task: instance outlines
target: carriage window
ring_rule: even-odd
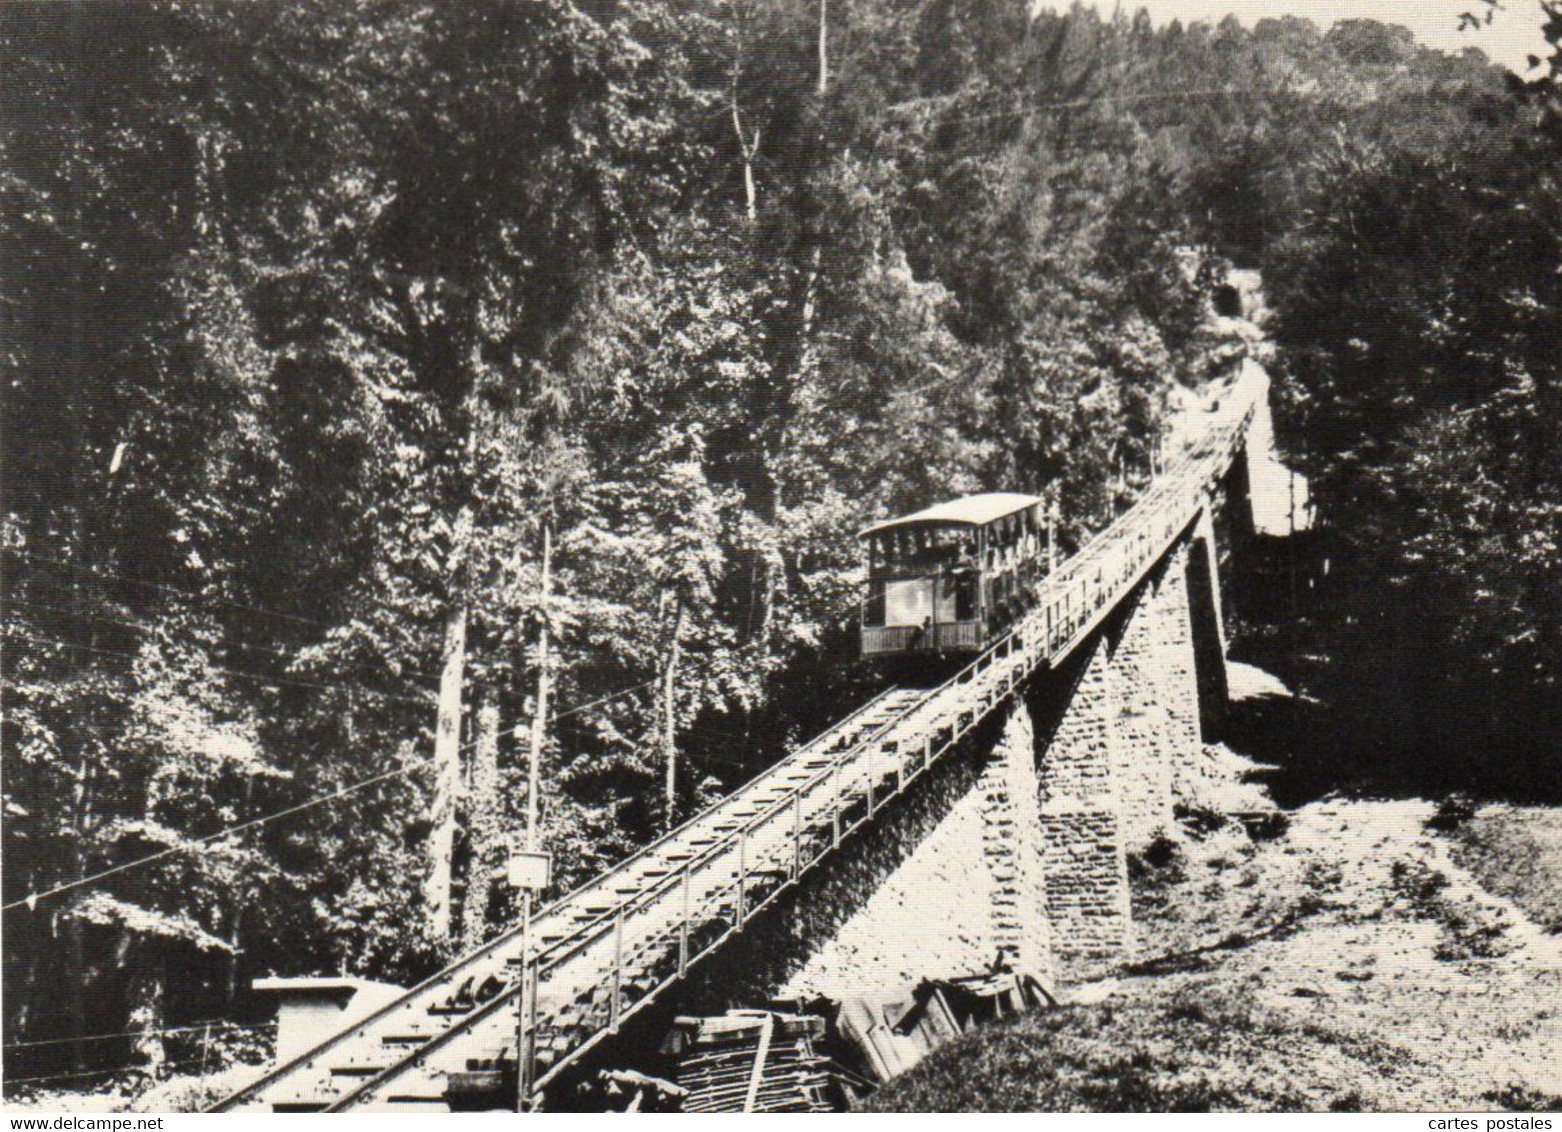
[[[964,573],[957,578],[955,592],[955,620],[960,621],[970,621],[976,619],[976,610],[977,576],[973,573]]]
[[[884,581],[873,581],[869,586],[867,599],[864,604],[863,611],[863,625],[871,627],[881,627],[885,624],[886,588]]]

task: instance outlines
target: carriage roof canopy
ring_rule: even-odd
[[[968,496],[938,504],[906,516],[884,520],[861,530],[859,537],[864,537],[903,525],[928,524],[981,527],[1042,502],[1039,496],[1016,493],[996,492]]]

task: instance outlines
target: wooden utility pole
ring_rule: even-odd
[[[684,603],[675,593],[673,600],[674,611],[668,653],[663,675],[662,719],[663,727],[662,741],[665,764],[664,791],[664,810],[666,827],[669,831],[675,826],[677,773],[676,720],[676,681],[681,652],[681,638],[685,617]]]
[[[540,765],[545,739],[549,695],[551,690],[549,656],[551,565],[551,516],[544,519],[542,564],[540,585],[538,653],[537,659],[538,681],[531,728],[527,778],[525,845],[527,852],[535,853],[538,848]],[[532,887],[524,887],[521,896],[521,992],[518,999],[517,1038],[517,1112],[530,1110],[536,1041],[537,971],[532,959],[531,921],[534,898]]]
[[[817,93],[821,98],[826,95],[828,87],[828,59],[827,40],[828,0],[820,0],[818,35],[818,72]]]
[[[549,600],[551,585],[551,518],[544,521],[540,592],[537,664],[538,682],[531,727],[527,779],[527,793],[525,833],[528,852],[538,848],[538,794],[540,779],[540,766],[545,740],[548,703],[551,690],[551,678],[549,658],[550,636],[550,621]]]
[[[1047,562],[1049,575],[1055,572],[1057,567],[1057,538],[1059,518],[1059,510],[1058,499],[1060,493],[1055,483],[1049,493],[1047,537]]]

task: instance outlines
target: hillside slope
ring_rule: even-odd
[[[1559,1109],[1562,1100],[1562,937],[1544,931],[1514,904],[1483,889],[1449,852],[1449,843],[1426,829],[1430,803],[1328,800],[1295,811],[1288,830],[1275,840],[1254,842],[1233,825],[1183,839],[1136,872],[1136,905],[1142,935],[1138,961],[1117,980],[1077,988],[1072,1006],[967,1035],[880,1092],[868,1107],[879,1111]]]

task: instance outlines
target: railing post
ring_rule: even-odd
[[[746,922],[746,888],[748,831],[746,827],[740,832],[739,845],[739,873],[737,885],[736,918],[736,925],[740,927]]]
[[[832,802],[832,847],[839,847],[842,839],[842,806],[841,783],[841,763],[839,759],[835,764],[832,773],[833,777]]]
[[[793,794],[793,857],[791,873],[793,881],[799,877],[802,866],[802,852],[801,843],[802,831],[801,794]]]
[[[527,956],[523,962],[520,1010],[521,1025],[517,1053],[518,1105],[520,1111],[526,1111],[530,1101],[531,1087],[535,1074],[537,1038],[537,1007],[540,958],[536,956]]]
[[[682,907],[679,942],[679,962],[678,969],[680,978],[687,973],[689,956],[690,918],[690,891],[691,875],[689,869],[684,868],[681,885],[681,901]]]
[[[614,1034],[618,1031],[621,1006],[624,913],[621,908],[615,917],[614,932],[614,959],[610,1003],[609,1032]]]

